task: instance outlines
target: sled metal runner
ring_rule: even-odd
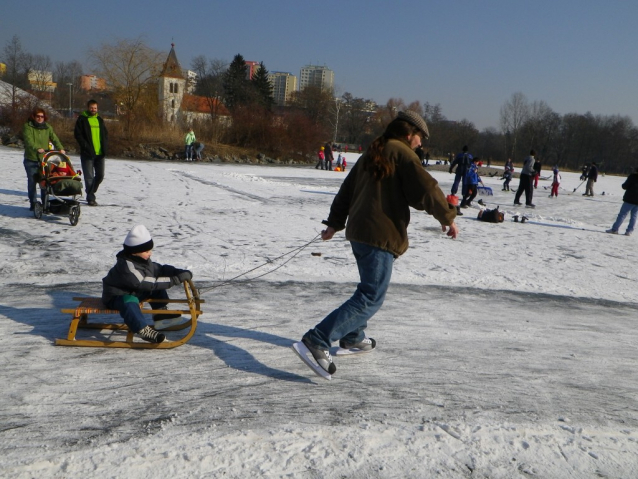
[[[190,315],[190,319],[181,324],[176,325],[163,329],[162,332],[169,332],[189,329],[181,339],[175,340],[168,339],[161,343],[152,343],[141,340],[123,323],[118,310],[107,309],[100,298],[90,297],[74,297],[73,301],[80,301],[79,305],[72,309],[62,309],[61,313],[73,314],[66,339],[56,339],[54,344],[62,346],[89,347],[146,349],[170,349],[183,345],[191,339],[196,330],[198,316],[202,314],[200,306],[204,301],[199,298],[199,293],[190,280],[183,283],[186,299],[151,300],[155,303],[174,303],[180,305],[184,305],[189,309],[168,309],[158,310],[141,307],[148,301],[139,303],[143,314],[177,313],[186,315]],[[126,333],[126,340],[76,339],[78,329],[86,329]],[[116,314],[119,322],[89,322],[89,316],[96,315],[111,315]]]

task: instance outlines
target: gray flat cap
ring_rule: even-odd
[[[413,111],[408,110],[406,111],[400,111],[396,117],[409,123],[419,129],[423,134],[424,139],[429,139],[429,133],[427,125],[424,119],[420,115]]]

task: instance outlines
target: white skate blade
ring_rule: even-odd
[[[174,318],[154,321],[154,329],[158,331],[164,330],[173,326],[180,325],[188,322],[190,319],[183,317]]]
[[[373,351],[374,351],[374,349],[366,350],[364,350],[356,348],[349,349],[345,349],[338,347],[333,355],[338,356],[347,356],[363,354],[367,354]]]
[[[296,342],[292,344],[292,348],[295,352],[312,371],[319,376],[327,380],[331,380],[331,375],[320,366],[316,362],[312,354],[305,345],[301,342]]]

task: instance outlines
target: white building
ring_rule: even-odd
[[[308,86],[313,86],[321,88],[323,90],[330,90],[334,88],[334,72],[325,66],[318,66],[308,65],[301,68],[299,88],[301,90]]]

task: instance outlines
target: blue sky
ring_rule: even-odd
[[[452,120],[469,119],[480,129],[499,126],[499,108],[518,90],[531,101],[544,100],[557,114],[586,113],[629,116],[638,126],[638,66],[636,48],[638,41],[638,3],[624,0],[474,0],[394,1],[360,0],[324,1],[253,0],[133,1],[113,0],[97,2],[66,0],[59,2],[5,0],[0,10],[0,52],[15,33],[19,35],[24,49],[31,53],[49,55],[53,61],[79,60],[90,73],[89,50],[119,38],[143,37],[149,46],[168,53],[172,41],[183,67],[188,68],[196,55],[229,61],[239,52],[248,60],[263,61],[269,71],[288,71],[298,76],[301,67],[310,63],[324,65],[334,70],[337,94],[347,93],[384,103],[391,98],[440,104],[446,117]]]

